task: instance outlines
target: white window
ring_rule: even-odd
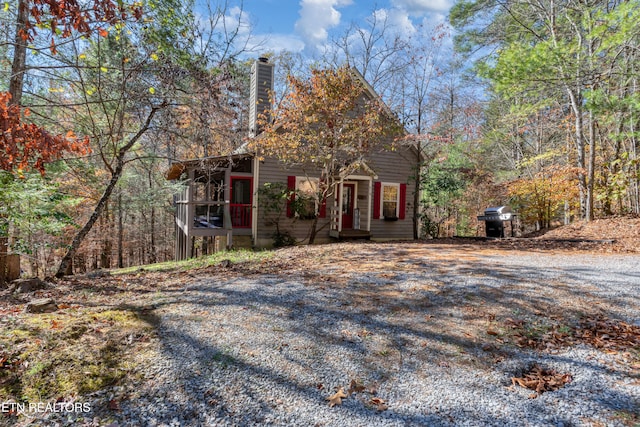
[[[397,219],[399,215],[400,188],[400,184],[388,183],[382,183],[381,188],[382,197],[381,198],[381,211],[384,218],[391,219]]]
[[[301,204],[297,210],[300,217],[305,218],[310,218],[314,216],[318,213],[318,198],[319,178],[301,177],[296,176],[296,190],[300,199],[299,201]]]

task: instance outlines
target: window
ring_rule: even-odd
[[[224,174],[220,172],[214,173],[202,170],[197,170],[194,174],[194,180],[191,185],[193,193],[192,200],[197,201],[216,201],[220,202],[224,201]]]
[[[307,218],[307,219],[315,217],[318,212],[318,197],[319,179],[317,178],[301,177],[296,177],[296,183],[295,188],[298,194],[299,198],[297,201],[296,211],[299,217],[303,219]]]
[[[385,219],[397,219],[399,215],[399,209],[400,191],[399,184],[392,184],[382,183],[382,214]]]

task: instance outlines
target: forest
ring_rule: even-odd
[[[164,176],[173,161],[229,154],[247,141],[250,65],[257,56],[268,56],[276,65],[276,87],[273,103],[281,103],[289,91],[287,75],[305,80],[314,69],[357,68],[407,129],[404,141],[420,149],[423,161],[415,175],[421,189],[414,199],[420,207],[420,237],[473,236],[482,233],[476,217],[489,205],[509,205],[519,214],[521,233],[610,215],[640,215],[639,112],[640,1],[460,0],[451,11],[448,25],[425,26],[411,36],[402,36],[384,16],[373,14],[364,26],[354,24],[315,56],[286,52],[265,52],[249,43],[233,22],[232,1],[208,1],[205,14],[192,3],[172,0],[96,2],[86,10],[79,1],[16,0],[5,2],[0,17],[0,126],[0,252],[20,254],[25,274],[42,276],[146,264],[174,258],[174,217],[172,197],[181,187]]]

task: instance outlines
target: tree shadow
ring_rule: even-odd
[[[213,276],[196,280],[185,290],[163,290],[167,297],[140,315],[157,330],[165,367],[116,414],[122,421],[154,418],[168,422],[178,413],[186,426],[226,421],[232,425],[296,425],[303,424],[336,425],[346,418],[363,425],[456,425],[465,420],[469,425],[518,425],[523,416],[540,422],[573,424],[580,422],[574,413],[563,410],[563,405],[575,404],[577,394],[589,409],[584,416],[601,420],[618,410],[633,411],[639,407],[632,389],[618,388],[602,396],[594,390],[628,374],[619,363],[606,365],[595,358],[579,357],[560,348],[554,353],[519,348],[510,343],[499,343],[493,336],[465,335],[465,331],[445,327],[483,321],[495,326],[510,317],[537,319],[556,314],[571,322],[585,315],[585,309],[613,318],[624,318],[626,312],[615,307],[637,307],[632,280],[622,272],[605,278],[591,265],[548,265],[546,259],[501,262],[500,257],[474,257],[456,262],[441,255],[433,246],[421,255],[399,263],[396,271],[351,272],[333,267],[330,272],[310,272],[302,279],[286,274],[231,278],[220,282]],[[507,390],[513,368],[538,359],[549,366],[572,370],[577,380],[560,391],[545,393],[532,400],[528,390]],[[325,399],[339,386],[348,387],[351,378],[377,384],[378,396],[390,403],[390,410],[379,412],[364,392],[346,399],[340,407],[329,408]],[[403,251],[383,246],[384,252],[365,246],[370,256],[403,258]],[[586,304],[571,306],[557,306],[558,301],[581,301]],[[606,292],[611,285],[626,288],[620,295]],[[607,303],[589,307],[588,301],[607,297]],[[594,385],[587,381],[590,374],[604,378]]]

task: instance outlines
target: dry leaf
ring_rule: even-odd
[[[376,382],[370,384],[367,390],[367,392],[373,395],[376,395],[378,390],[377,391],[377,386],[378,386]]]
[[[365,386],[360,382],[354,379],[352,379],[348,390],[348,394],[349,396],[354,393],[359,393],[364,391],[365,390]]]
[[[485,332],[489,335],[493,336],[497,336],[498,334],[499,333],[493,330],[489,329]]]
[[[384,400],[380,398],[376,397],[374,397],[368,402],[371,404],[375,406],[378,411],[383,411],[388,409],[388,406]]]
[[[512,377],[512,385],[516,385],[533,390],[538,394],[548,391],[556,390],[571,382],[572,378],[570,374],[562,374],[558,373],[554,370],[543,369],[535,364],[530,370],[521,377]]]
[[[337,392],[333,395],[326,398],[329,402],[329,407],[332,407],[336,405],[341,405],[342,401],[342,398],[346,398],[348,396],[347,395],[344,391],[343,387],[340,387]]]

